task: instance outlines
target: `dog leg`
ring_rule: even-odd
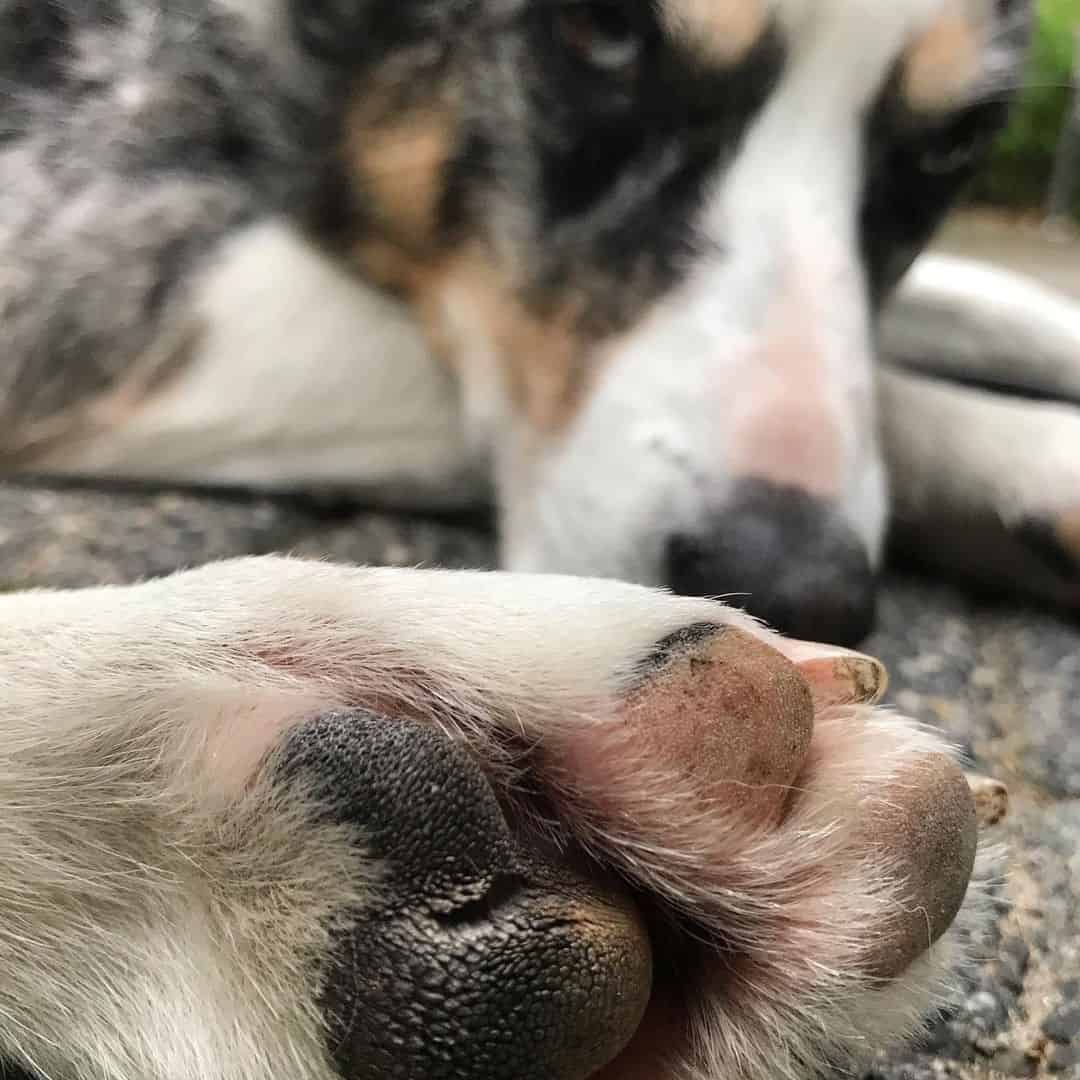
[[[882,316],[881,331],[883,356],[892,363],[940,378],[986,385],[1003,390],[1080,403],[1080,303],[1021,275],[986,263],[944,254],[929,254],[917,261]]]
[[[892,481],[896,535],[930,564],[989,585],[1073,607],[1080,603],[1080,378],[1080,304],[1015,273],[972,260],[932,254],[919,259],[882,321],[883,352],[890,365],[882,379],[884,434]]]
[[[1074,609],[1080,606],[1080,411],[1071,405],[1027,400],[955,385],[898,370],[887,370],[881,376],[883,429],[891,473],[897,539],[929,564],[1004,592],[1019,592]]]

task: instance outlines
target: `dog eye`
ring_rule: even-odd
[[[591,66],[610,74],[623,75],[632,74],[643,49],[642,37],[620,4],[610,0],[592,0],[571,0],[560,5],[555,14],[556,31],[563,44]]]

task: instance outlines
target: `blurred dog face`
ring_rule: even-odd
[[[857,639],[869,623],[886,510],[885,484],[875,438],[873,313],[928,237],[1004,119],[1001,90],[1018,78],[1027,14],[1008,0],[465,0],[376,10],[362,34],[347,35],[322,5],[298,6],[298,24],[307,46],[335,51],[343,41],[365,40],[370,61],[355,62],[346,165],[361,211],[349,248],[366,275],[407,295],[463,385],[469,425],[493,447],[506,563],[510,568],[614,576],[701,594],[749,593],[749,607],[794,633],[837,640]]]
[[[12,182],[0,211],[10,375],[0,387],[0,457],[22,468],[276,487],[339,483],[401,503],[428,493],[471,496],[477,455],[494,478],[506,568],[623,578],[692,594],[729,594],[790,634],[839,642],[860,638],[870,621],[887,501],[876,431],[873,362],[876,308],[920,249],[1003,122],[1005,91],[1018,80],[1029,15],[1024,0],[195,0],[180,10],[136,0],[44,9],[31,21],[10,6],[11,134],[0,149]]]

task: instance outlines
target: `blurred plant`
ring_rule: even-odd
[[[1072,98],[1070,83],[1073,66],[1074,30],[1080,23],[1080,0],[1039,0],[1036,27],[1023,87],[1013,108],[1009,127],[997,143],[989,165],[972,190],[972,200],[1023,209],[1042,208],[1045,201],[1056,148]],[[1076,193],[1074,209],[1080,219],[1080,192]]]

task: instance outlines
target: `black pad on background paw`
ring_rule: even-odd
[[[348,1080],[574,1080],[588,1076],[618,1052],[637,1028],[651,989],[651,951],[634,903],[609,883],[518,844],[495,795],[475,759],[430,725],[357,712],[327,714],[292,733],[284,747],[281,767],[290,782],[301,782],[340,818],[363,828],[371,854],[384,862],[383,882],[373,903],[361,912],[332,965],[323,1000],[337,1066]]]
[[[1045,519],[1029,518],[1013,527],[1013,533],[1042,564],[1064,584],[1080,584],[1080,551],[1073,550],[1077,545],[1076,541],[1071,545],[1066,542],[1068,531]]]

